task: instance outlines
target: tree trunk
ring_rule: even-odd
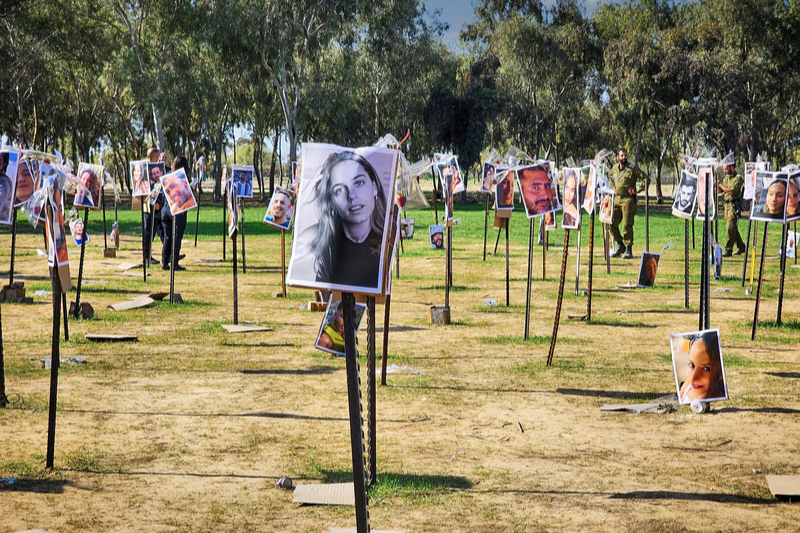
[[[657,205],[663,204],[662,181],[662,175],[663,159],[659,157],[657,163],[656,186]]]
[[[270,179],[270,198],[274,192],[275,176],[275,171],[277,151],[279,137],[280,133],[280,129],[276,127],[274,138],[272,152],[271,156]]]

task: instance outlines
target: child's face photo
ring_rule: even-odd
[[[696,401],[711,401],[728,399],[725,381],[724,368],[718,330],[706,330],[700,332],[670,335],[673,358],[673,363],[680,404],[689,404]]]

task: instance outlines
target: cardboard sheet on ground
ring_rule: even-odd
[[[776,497],[800,497],[800,475],[767,475],[766,479],[770,492]]]
[[[355,506],[355,493],[354,484],[352,483],[328,484],[316,484],[298,485],[295,489],[293,495],[293,503],[317,505],[344,505]]]
[[[108,310],[109,309],[116,311],[120,311],[136,309],[146,307],[153,304],[156,301],[148,296],[141,296],[131,300],[108,306]]]
[[[129,270],[137,267],[141,267],[143,265],[140,263],[134,263],[126,262],[120,264],[116,266],[117,269],[125,271],[125,270]]]
[[[653,414],[661,414],[669,412],[675,409],[675,405],[678,401],[678,397],[675,393],[655,399],[649,403],[641,404],[606,404],[602,406],[600,410],[606,412],[624,412],[636,414],[644,413]]]
[[[90,334],[89,333],[85,334],[85,339],[97,342],[137,342],[139,338],[135,335],[117,334]]]
[[[262,326],[248,325],[232,325],[226,324],[221,327],[230,333],[260,332],[268,331],[272,331],[272,328]]]

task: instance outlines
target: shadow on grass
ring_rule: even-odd
[[[72,483],[66,480],[50,479],[20,479],[18,478],[14,484],[3,489],[4,492],[25,492],[45,494],[60,494],[64,492],[64,487]]]
[[[762,328],[789,331],[800,331],[800,321],[796,320],[782,320],[781,324],[779,325],[776,320],[760,320],[757,327]],[[747,321],[747,326],[752,329],[752,320]]]
[[[292,413],[268,412],[240,413],[191,413],[169,412],[124,411],[97,410],[65,409],[59,409],[60,413],[98,414],[107,415],[149,416],[162,417],[170,416],[179,417],[220,418],[266,418],[305,421],[344,422],[350,421],[348,417],[327,417],[307,415]],[[382,422],[401,423],[407,420],[381,420],[380,421]]]
[[[640,400],[652,400],[666,396],[671,393],[642,393],[623,391],[609,391],[586,389],[557,388],[555,392],[559,394],[575,396],[590,397],[604,397],[621,399]]]
[[[451,292],[459,292],[473,290],[478,288],[475,287],[461,286],[453,285],[450,289]],[[423,287],[420,287],[420,290],[431,290],[440,291],[444,292],[446,286],[442,285],[435,285]]]
[[[426,331],[431,328],[425,328],[409,326],[390,326],[389,329],[390,332],[398,332],[421,331]],[[383,333],[383,327],[376,327],[376,333]]]
[[[766,374],[771,375],[776,377],[792,379],[800,379],[800,372],[766,372]]]
[[[627,322],[608,320],[602,320],[594,319],[590,321],[584,321],[585,325],[602,326],[609,326],[629,328],[657,328],[657,325],[651,325],[633,322]]]
[[[249,369],[240,370],[242,374],[251,375],[320,375],[330,374],[342,370],[342,368],[317,366],[307,369],[265,369],[261,370]]]
[[[728,407],[711,410],[711,414],[720,413],[742,413],[747,412],[767,414],[800,414],[800,409],[787,408],[781,407],[746,408]]]
[[[370,488],[371,496],[376,498],[394,496],[412,495],[414,494],[421,495],[434,492],[446,492],[473,488],[473,483],[463,476],[434,475],[400,474],[388,472],[382,474],[379,469],[376,484]],[[323,476],[323,483],[340,483],[353,482],[353,473],[349,470],[327,470],[323,469],[318,472]]]
[[[770,505],[780,503],[777,499],[773,499],[744,496],[729,494],[705,493],[694,493],[671,491],[634,491],[634,492],[614,494],[609,499],[640,500],[667,500],[690,501],[707,501],[719,503],[732,503],[753,504]]]

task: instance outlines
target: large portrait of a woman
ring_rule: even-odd
[[[148,160],[142,160],[140,161],[133,161],[130,163],[131,183],[132,196],[136,196],[140,197],[149,195],[151,190],[148,172]]]
[[[74,206],[78,208],[88,208],[94,210],[99,210],[101,206],[101,202],[100,198],[101,192],[101,182],[104,171],[104,167],[99,165],[93,165],[85,163],[81,163],[78,168],[77,175],[79,185],[74,200]]]
[[[397,163],[397,151],[375,148],[348,149],[332,145],[308,143],[302,149],[301,184],[294,219],[294,236],[286,283],[295,286],[368,294],[381,294],[383,266],[386,256],[385,250],[390,220],[390,209]]]

